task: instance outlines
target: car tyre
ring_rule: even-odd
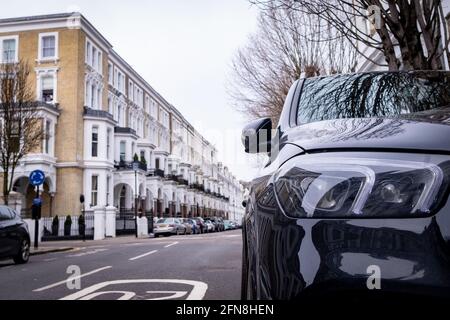
[[[16,264],[24,264],[28,262],[29,261],[30,251],[30,241],[27,239],[22,239],[20,245],[20,249],[18,253],[13,259]]]

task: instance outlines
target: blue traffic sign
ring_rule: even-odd
[[[30,173],[29,180],[30,184],[34,186],[39,186],[43,184],[45,180],[45,175],[43,171],[39,170],[36,170]]]
[[[40,198],[36,198],[34,199],[33,200],[33,205],[36,206],[42,206],[42,199]]]

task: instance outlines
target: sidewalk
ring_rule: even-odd
[[[52,253],[69,251],[74,249],[74,247],[62,246],[54,246],[56,245],[50,246],[46,246],[41,243],[38,249],[35,249],[33,245],[31,248],[30,253],[31,256],[47,254],[48,253]]]
[[[101,240],[85,240],[87,241],[79,240],[53,241],[40,242],[38,250],[35,250],[33,245],[31,245],[30,255],[40,255],[50,253],[61,252],[75,250],[80,248],[84,248],[100,246],[109,245],[137,242],[142,242],[147,241],[154,238],[153,233],[148,237],[143,237],[137,238],[134,236],[121,236],[114,238],[108,238]]]

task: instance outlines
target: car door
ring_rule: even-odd
[[[14,250],[14,246],[15,242],[12,236],[14,228],[14,221],[10,211],[5,207],[0,207],[0,257],[7,257],[11,255],[13,250]]]

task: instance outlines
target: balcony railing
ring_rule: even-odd
[[[164,170],[158,169],[150,169],[149,172],[149,176],[158,176],[162,178],[164,178],[165,177]]]
[[[134,170],[134,161],[119,161],[121,162],[116,162],[115,167],[118,170]],[[138,166],[138,169],[146,172],[147,170],[147,164],[141,162],[137,162]]]
[[[112,116],[109,112],[102,110],[93,109],[86,107],[84,107],[84,115],[99,118],[105,118],[110,120],[114,120],[113,115]]]
[[[134,129],[127,127],[115,127],[114,130],[115,133],[119,133],[128,134],[136,135],[136,131]]]
[[[192,183],[190,187],[199,191],[204,192],[205,190],[203,185],[201,184],[194,183],[193,185]]]
[[[170,180],[178,183],[179,184],[188,186],[189,184],[187,180],[182,178],[184,177],[181,175],[175,175],[171,174],[173,175],[167,175],[166,178]]]

